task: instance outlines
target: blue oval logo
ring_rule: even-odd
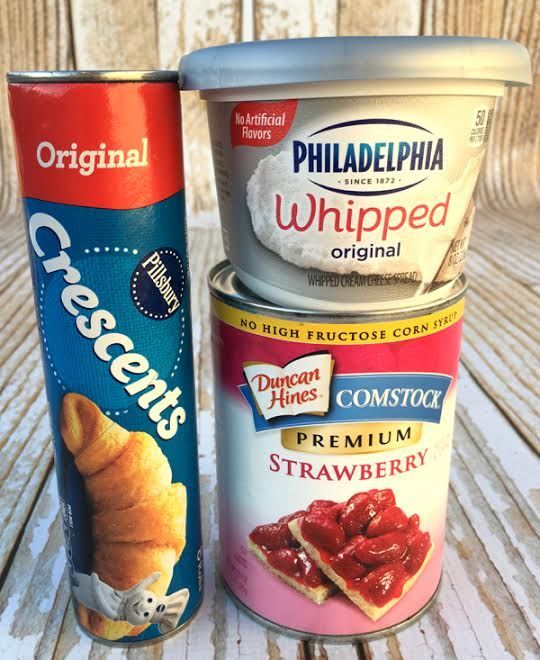
[[[418,185],[427,179],[430,172],[443,169],[444,161],[443,139],[435,137],[431,131],[417,124],[395,119],[371,118],[354,120],[329,125],[312,133],[306,142],[299,140],[293,141],[293,172],[306,174],[310,182],[327,191],[350,196],[376,196],[400,192]],[[386,127],[386,133],[393,139],[379,140],[380,126]],[[356,139],[359,131],[361,139]]]

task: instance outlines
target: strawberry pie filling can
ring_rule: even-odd
[[[437,591],[441,576],[458,367],[466,281],[462,275],[445,298],[407,310],[389,310],[367,314],[324,314],[281,307],[257,298],[242,285],[228,262],[222,262],[209,275],[215,381],[216,431],[221,573],[227,589],[247,612],[268,626],[298,637],[343,641],[384,635],[413,621],[425,611]]]

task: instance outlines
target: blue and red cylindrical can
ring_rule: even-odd
[[[179,95],[176,72],[73,72],[8,74],[9,95],[50,413],[57,475],[72,592],[79,624],[97,639],[126,643],[151,640],[184,625],[198,609],[202,596],[202,557],[188,267],[186,251]]]

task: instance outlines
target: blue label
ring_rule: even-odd
[[[266,420],[260,413],[248,384],[239,385],[239,389],[251,408],[256,432],[300,426],[344,423],[352,422],[395,421],[413,421],[439,423],[441,417],[443,402],[452,380],[450,376],[439,374],[419,373],[396,373],[394,374],[362,374],[334,376],[330,388],[330,405],[328,413],[324,415],[301,414],[293,417],[287,416]]]
[[[96,553],[116,540],[100,538],[96,520],[100,513],[91,499],[98,497],[66,445],[60,425],[67,394],[76,394],[96,405],[102,415],[141,439],[146,432],[153,457],[163,455],[170,466],[171,479],[164,478],[164,490],[172,484],[184,484],[187,498],[185,548],[174,547],[181,557],[170,569],[172,574],[166,595],[189,589],[189,600],[176,626],[189,619],[198,607],[202,596],[202,556],[200,527],[195,405],[189,292],[185,240],[183,191],[156,204],[132,210],[112,210],[72,206],[25,198],[29,247],[53,432],[57,472],[71,576],[88,575],[95,569]],[[133,475],[118,467],[118,494],[134,485],[139,494],[128,506],[149,502],[150,510],[159,496],[143,492],[154,468],[168,473],[163,464],[151,462]],[[150,531],[147,538],[117,539],[121,542],[140,542],[141,553],[146,553],[151,544],[169,546],[167,538],[151,538]],[[158,622],[136,637],[125,637],[130,641],[149,639],[160,635]],[[167,573],[167,565],[152,565],[154,554],[148,553],[148,573]],[[83,433],[92,433],[92,420],[81,417]],[[117,518],[123,520],[126,499]],[[156,623],[164,613],[156,610]],[[163,515],[156,504],[156,517]]]

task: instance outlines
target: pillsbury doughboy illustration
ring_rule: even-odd
[[[160,632],[165,634],[173,630],[176,626],[185,609],[189,599],[189,590],[185,588],[167,596],[159,596],[146,589],[159,579],[162,574],[154,572],[129,589],[125,591],[114,589],[100,579],[96,572],[89,575],[81,573],[74,573],[73,595],[77,601],[92,610],[101,614],[114,621],[125,621],[136,626],[150,623],[157,624]]]

